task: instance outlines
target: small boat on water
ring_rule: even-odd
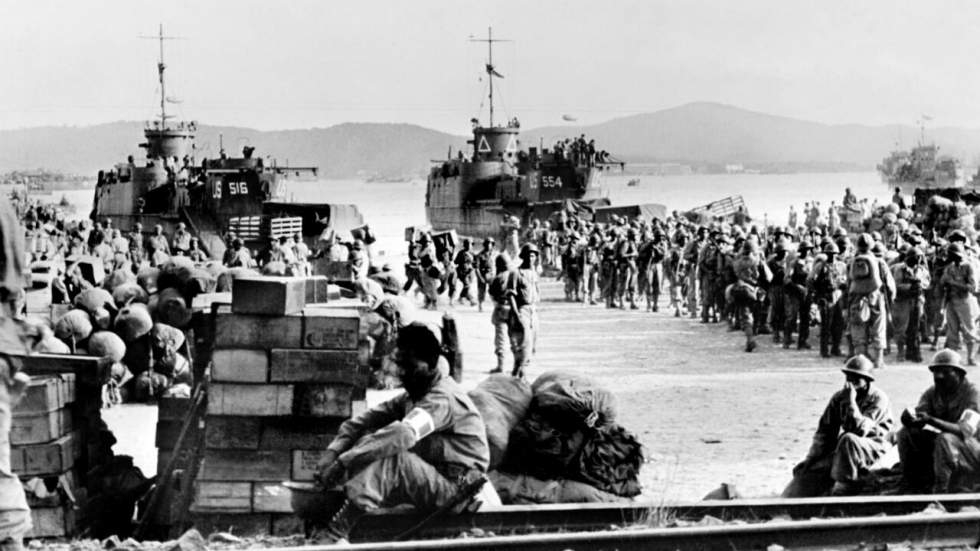
[[[626,185],[630,187],[635,187],[639,185],[640,183],[640,179],[638,178],[633,178],[628,181]]]

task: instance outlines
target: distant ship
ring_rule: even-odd
[[[924,144],[924,126],[919,145],[908,151],[894,150],[876,166],[884,183],[901,189],[902,193],[911,194],[917,189],[947,188],[962,185],[960,161],[948,155],[939,155],[939,147],[934,144]]]
[[[622,167],[622,163],[611,162],[607,155],[581,140],[549,149],[533,147],[524,149],[519,141],[520,125],[515,117],[502,126],[494,118],[494,78],[502,78],[493,63],[493,37],[491,29],[487,39],[476,40],[488,44],[489,56],[485,67],[489,82],[489,124],[484,126],[476,119],[472,119],[472,150],[434,163],[428,176],[425,206],[428,224],[435,230],[455,230],[462,235],[475,238],[498,237],[505,218],[516,217],[525,225],[532,219],[546,219],[553,213],[568,207],[570,202],[587,209],[610,205],[602,190],[601,173],[613,165]]]
[[[296,203],[287,199],[287,179],[316,176],[317,168],[283,166],[254,155],[254,147],[244,146],[241,157],[229,157],[221,146],[217,158],[197,160],[194,140],[197,129],[196,123],[173,121],[166,109],[165,64],[163,60],[163,34],[161,26],[158,69],[160,89],[160,119],[148,123],[144,129],[146,160],[138,164],[131,155],[126,162],[117,164],[111,169],[99,171],[94,197],[92,218],[99,221],[111,217],[114,227],[129,230],[137,223],[141,223],[144,232],[152,232],[154,225],[161,225],[168,234],[181,221],[199,238],[202,248],[213,258],[221,258],[225,248],[223,236],[232,231],[252,248],[264,248],[272,238],[299,233],[307,244],[314,245],[322,233],[329,228],[339,233],[362,226],[364,222],[356,206],[321,203]]]

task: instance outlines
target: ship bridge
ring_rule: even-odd
[[[490,127],[478,127],[473,129],[473,139],[468,142],[473,145],[473,161],[503,161],[516,162],[519,148],[519,142],[518,138],[519,128],[511,126],[505,127],[494,126]]]

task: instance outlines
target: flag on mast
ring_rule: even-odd
[[[489,64],[486,64],[486,69],[487,73],[498,78],[504,78],[502,74],[501,74],[497,71],[496,70],[493,65]]]

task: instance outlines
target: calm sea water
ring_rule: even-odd
[[[794,205],[798,211],[805,202],[816,200],[826,207],[833,201],[841,202],[845,188],[850,187],[858,197],[888,201],[891,195],[889,187],[881,182],[876,172],[847,173],[764,175],[750,174],[720,175],[640,176],[640,184],[627,187],[627,181],[638,176],[615,174],[604,174],[603,185],[612,204],[662,203],[672,210],[685,210],[731,195],[742,195],[753,218],[785,225],[789,206]],[[288,196],[297,201],[317,201],[356,204],[378,237],[377,252],[394,259],[405,253],[404,227],[425,224],[424,199],[426,182],[368,183],[357,180],[324,180],[315,182],[295,182],[289,184]],[[64,192],[82,217],[87,216],[92,205],[92,190]],[[55,201],[62,196],[56,192]]]

